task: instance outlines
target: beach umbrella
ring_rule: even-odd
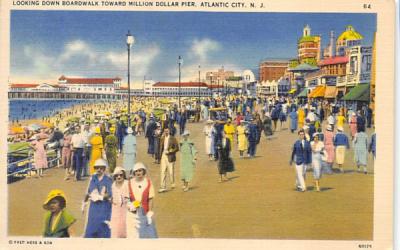
[[[42,126],[37,124],[30,124],[27,128],[29,129],[27,130],[34,131],[38,130],[42,128]]]
[[[51,123],[47,122],[41,122],[40,125],[46,128],[52,128],[55,126]]]
[[[23,127],[17,126],[13,126],[9,128],[9,134],[23,134],[25,131]]]

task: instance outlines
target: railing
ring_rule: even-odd
[[[20,174],[25,174],[34,169],[33,164],[34,161],[33,156],[33,149],[28,148],[25,148],[14,151],[6,153],[8,157],[7,172],[8,183],[13,182],[13,178],[16,178],[21,177]],[[58,153],[56,149],[50,149],[46,151],[48,163],[48,168],[52,168],[58,166],[61,159],[61,157],[59,153]],[[10,155],[20,152],[24,152],[27,151],[28,149],[28,153],[27,157],[19,160],[10,162],[10,160],[14,157]],[[56,153],[54,154],[56,155],[48,157],[50,153]]]

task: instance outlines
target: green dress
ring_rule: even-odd
[[[60,212],[60,217],[56,223],[56,224],[53,231],[51,227],[52,221],[52,219],[56,219],[57,218],[52,218],[52,214],[50,211],[46,212],[45,217],[45,229],[43,235],[45,237],[53,237],[57,238],[70,237],[69,232],[68,234],[68,229],[76,220],[69,212],[64,209]]]
[[[112,174],[116,166],[117,160],[118,138],[114,135],[110,134],[105,138],[105,146],[106,144],[105,151],[106,155],[109,166],[109,173],[111,173]]]
[[[195,166],[194,159],[197,152],[192,141],[189,140],[185,141],[183,140],[180,144],[180,154],[181,152],[180,158],[180,162],[181,180],[189,182],[191,181],[194,173],[194,168]]]

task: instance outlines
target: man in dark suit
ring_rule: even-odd
[[[303,192],[306,191],[306,186],[305,181],[307,165],[311,163],[312,157],[310,141],[309,143],[305,138],[305,134],[304,130],[300,130],[298,133],[300,139],[296,141],[293,147],[292,155],[291,156],[290,165],[292,165],[294,160],[296,165],[295,167],[296,169],[296,189]]]

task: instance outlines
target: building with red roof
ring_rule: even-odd
[[[149,94],[155,96],[190,96],[194,97],[201,96],[210,96],[210,86],[203,82],[180,82],[182,83],[176,82],[157,82],[151,85],[151,89]]]
[[[102,93],[107,94],[114,93],[116,89],[120,89],[121,85],[121,78],[117,77],[111,78],[77,78],[67,77],[63,75],[58,79],[59,84],[67,88],[69,92],[95,93]]]

